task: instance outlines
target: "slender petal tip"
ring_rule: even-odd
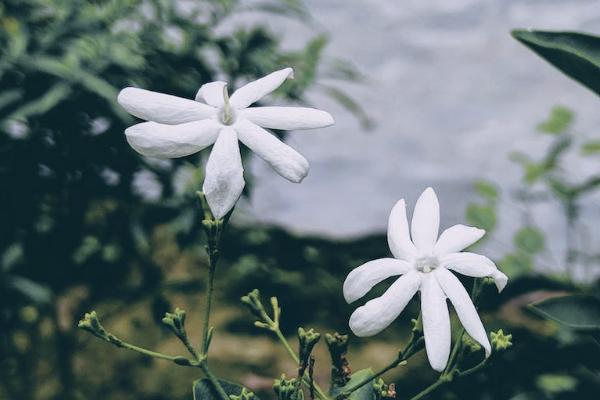
[[[493,279],[499,293],[503,291],[503,290],[506,286],[508,281],[508,277],[503,273],[501,271],[497,269],[491,276]]]

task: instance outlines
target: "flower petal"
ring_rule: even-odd
[[[403,310],[419,288],[421,277],[417,272],[412,271],[397,279],[383,295],[369,301],[364,305],[356,309],[350,318],[349,325],[354,334],[360,337],[372,336],[380,332],[388,326],[396,319]]]
[[[126,137],[128,142],[136,151],[145,156],[163,158],[173,158],[186,156],[197,152],[209,146],[215,142],[220,128],[219,124],[212,120],[207,119],[175,125],[160,124],[155,122],[146,122],[134,125],[125,130]]]
[[[207,162],[205,172],[205,178],[203,186],[203,191],[205,195],[209,206],[215,218],[223,218],[234,206],[241,194],[245,184],[243,177],[243,170],[237,136],[235,130],[231,127],[227,126],[222,128]]]
[[[411,223],[411,234],[413,242],[419,251],[423,253],[428,253],[432,251],[437,239],[438,234],[440,217],[439,204],[437,197],[433,189],[429,187],[420,196],[415,206]]]
[[[343,292],[345,300],[350,303],[362,297],[368,292],[377,284],[392,276],[405,274],[411,270],[410,266],[407,262],[398,260],[391,258],[383,258],[368,262],[352,270],[347,277],[343,285]]]
[[[459,253],[452,253],[442,256],[440,260],[440,264],[445,267],[467,276],[476,277],[492,277],[494,280],[499,292],[503,290],[507,283],[508,277],[500,271],[498,269],[492,260],[484,256],[467,252],[461,252]]]
[[[198,102],[203,102],[209,105],[214,107],[219,108],[223,107],[224,103],[224,87],[227,86],[227,82],[221,81],[216,81],[208,83],[201,86],[196,95],[194,99]]]
[[[446,366],[449,357],[451,345],[451,328],[448,308],[445,295],[437,281],[433,275],[430,273],[423,276],[421,288],[421,308],[425,345],[429,362],[432,368],[437,371],[443,371]]]
[[[242,109],[247,107],[278,88],[286,79],[293,78],[293,68],[286,68],[275,72],[274,72],[264,77],[249,83],[236,90],[231,97],[230,101],[233,106],[238,109]]]
[[[216,114],[217,110],[211,106],[191,100],[138,88],[129,87],[122,90],[119,94],[117,99],[120,105],[131,114],[139,118],[164,124],[179,124],[203,119]]]
[[[410,238],[407,218],[406,213],[406,207],[404,199],[400,199],[394,206],[390,214],[388,221],[388,228],[387,232],[388,244],[391,252],[396,258],[404,260],[410,260],[416,256],[417,252],[416,248]]]
[[[309,163],[303,156],[281,141],[271,133],[258,126],[246,119],[240,119],[235,125],[240,141],[273,167],[278,174],[291,181],[297,183],[303,180],[308,173],[309,169]]]
[[[475,243],[485,235],[485,230],[474,227],[466,226],[461,224],[457,224],[443,231],[434,247],[434,252],[438,255],[442,255],[461,251]]]
[[[461,322],[467,333],[485,349],[486,358],[491,352],[491,346],[484,327],[479,317],[476,309],[469,295],[461,283],[451,272],[444,268],[439,268],[434,271],[435,276],[445,294],[451,301]]]
[[[260,126],[266,128],[286,130],[290,130],[311,129],[325,127],[334,124],[334,119],[329,113],[317,109],[300,107],[252,107],[240,111],[240,115]]]

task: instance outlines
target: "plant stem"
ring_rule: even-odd
[[[404,365],[408,359],[418,351],[418,346],[422,340],[422,336],[418,336],[413,334],[409,342],[403,351],[399,352],[398,356],[391,363],[373,375],[359,382],[336,396],[335,399],[340,400],[348,397],[352,393],[372,381],[376,379],[390,370],[395,368],[400,365]]]
[[[218,253],[214,254],[209,254],[209,267],[207,289],[205,309],[204,317],[203,322],[202,345],[201,350],[202,354],[208,356],[209,337],[210,327],[210,316],[212,305],[212,300],[214,289],[214,280],[216,265],[218,258]],[[211,253],[219,251],[214,249],[208,249]]]
[[[209,380],[218,394],[221,400],[230,400],[228,394],[224,390],[217,378],[212,373],[209,369],[205,357],[199,365],[203,372]]]
[[[411,398],[410,400],[419,400],[423,398],[434,391],[439,387],[451,381],[452,380],[449,375],[442,374],[435,382],[416,395]]]
[[[279,328],[278,323],[270,328],[274,332],[281,343],[295,362],[298,364],[300,363],[299,357],[291,347],[289,343]],[[312,381],[312,385],[317,393],[317,397],[322,400],[330,400],[329,398],[316,382]],[[305,384],[309,387],[311,387],[311,381],[305,376],[303,376],[302,379]]]

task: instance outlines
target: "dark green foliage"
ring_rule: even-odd
[[[571,296],[553,297],[531,305],[532,309],[544,317],[553,320],[570,328],[578,330],[595,330],[600,332],[600,299],[592,296],[572,295]]]
[[[514,37],[564,73],[600,95],[600,37],[588,34],[573,32],[557,32],[526,30],[514,30],[512,33]]]

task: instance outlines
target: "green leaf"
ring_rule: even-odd
[[[194,382],[193,387],[193,400],[220,400],[220,398],[209,379],[205,378],[204,379],[200,379]],[[219,382],[223,388],[225,392],[229,395],[233,395],[237,396],[241,393],[243,388],[241,385],[224,380],[219,379]]]
[[[468,205],[466,212],[466,217],[469,224],[486,230],[487,232],[491,231],[495,228],[496,224],[496,213],[493,207],[485,205],[480,205],[473,203]]]
[[[498,191],[495,185],[487,181],[482,180],[477,182],[476,182],[474,186],[477,193],[482,196],[490,200],[495,201],[498,197]]]
[[[600,95],[600,37],[576,32],[557,32],[522,30],[514,30],[511,35],[567,75]]]
[[[591,141],[584,143],[581,148],[583,156],[584,155],[589,155],[596,154],[600,153],[600,140],[591,140]]]
[[[532,257],[528,254],[520,251],[515,253],[505,255],[498,263],[499,268],[507,275],[511,278],[514,278],[531,272],[533,264]]]
[[[543,317],[557,322],[568,327],[579,330],[600,330],[600,299],[596,297],[583,295],[569,295],[571,296],[555,297],[543,300],[530,306],[536,313]]]
[[[372,377],[374,375],[372,370],[369,368],[367,369],[363,369],[353,373],[350,380],[342,387],[336,386],[332,386],[331,392],[331,396],[334,397],[341,393],[345,390],[368,378]],[[352,393],[348,398],[350,400],[374,400],[376,397],[375,393],[371,384],[369,383],[364,385],[360,388]]]
[[[560,106],[553,107],[547,120],[543,122],[538,125],[538,129],[542,132],[553,134],[557,134],[564,133],[570,126],[574,118],[573,113],[568,109],[564,107]]]
[[[540,251],[544,248],[544,235],[536,228],[528,226],[521,229],[515,234],[514,238],[514,242],[517,247],[522,250],[528,253],[532,254],[536,253]]]

